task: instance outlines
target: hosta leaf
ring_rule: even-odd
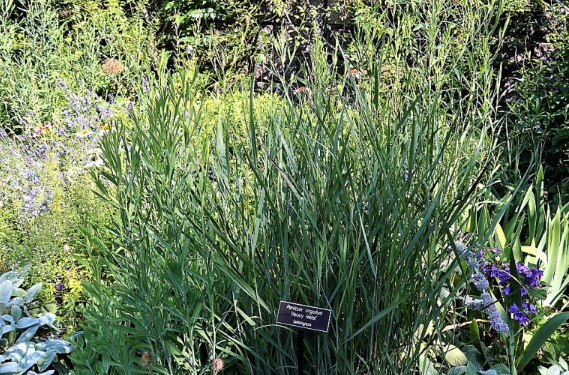
[[[17,363],[13,362],[7,362],[9,363],[0,364],[0,374],[18,374],[21,370]]]
[[[6,280],[0,284],[0,302],[5,303],[3,304],[8,304],[12,295],[13,288],[13,284],[10,280]]]
[[[491,369],[489,370],[484,371],[480,370],[479,371],[478,373],[482,375],[497,375],[497,374],[496,370]]]
[[[24,317],[25,318],[21,318],[16,324],[16,328],[21,329],[22,329],[38,324],[40,322],[38,318],[34,318]]]
[[[38,367],[40,372],[46,370],[55,358],[56,356],[56,352],[52,350],[53,351],[44,352],[44,354],[37,362]]]
[[[14,320],[14,321],[18,321],[21,317],[22,313],[21,308],[15,305],[12,305],[11,310],[11,314],[10,314]]]
[[[35,298],[41,289],[42,285],[41,283],[33,286],[27,291],[24,297],[25,303],[31,303]]]
[[[454,367],[459,366],[465,366],[468,362],[466,355],[457,347],[453,345],[449,345],[444,348],[445,352],[445,359],[449,365]]]

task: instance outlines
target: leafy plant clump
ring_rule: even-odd
[[[47,370],[56,359],[58,354],[69,354],[74,349],[70,343],[57,337],[57,329],[53,324],[56,319],[56,315],[37,303],[36,298],[42,286],[38,283],[26,291],[18,287],[22,284],[23,279],[19,273],[12,271],[0,275],[0,313],[2,313],[0,320],[1,333],[0,338],[0,374],[14,375],[18,374],[39,375],[52,375],[56,370]],[[37,374],[33,369],[41,373]]]

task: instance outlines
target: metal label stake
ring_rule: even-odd
[[[303,327],[298,329],[297,343],[297,347],[298,369],[298,375],[303,375],[304,373],[304,331]]]

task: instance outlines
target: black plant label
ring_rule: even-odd
[[[284,301],[280,301],[278,314],[277,317],[277,323],[313,330],[324,332],[328,332],[331,314],[331,310]]]

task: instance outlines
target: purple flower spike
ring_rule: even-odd
[[[516,320],[523,326],[524,326],[528,325],[530,321],[522,310],[521,311],[515,303],[508,309],[508,312],[512,313],[514,316],[514,320]]]
[[[482,249],[477,253],[476,257],[479,262],[482,259],[483,255],[484,254]]]
[[[528,307],[528,313],[532,314],[537,313],[538,310],[537,309],[534,305],[530,303]]]
[[[64,287],[63,283],[57,283],[55,286],[55,287],[57,291],[61,291]]]

